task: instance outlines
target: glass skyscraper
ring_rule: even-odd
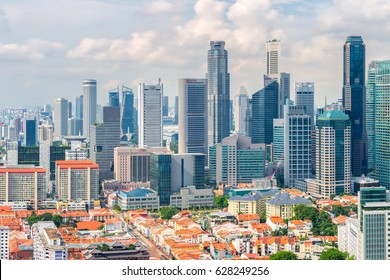
[[[160,206],[169,206],[170,204],[171,177],[171,159],[172,159],[170,154],[161,154],[151,153],[150,158],[150,188],[156,192],[160,198]]]
[[[296,83],[295,84],[295,88],[296,96],[295,105],[298,105],[305,106],[306,112],[306,114],[310,116],[313,129],[315,124],[314,111],[314,83],[312,82],[298,82]]]
[[[115,88],[117,89],[110,90],[108,94],[109,98],[109,106],[114,107],[119,107],[120,104],[119,99],[119,88]]]
[[[208,70],[206,74],[208,94],[208,145],[211,146],[222,141],[222,139],[230,135],[230,75],[228,72],[228,53],[225,49],[225,41],[210,41],[210,50],[208,51],[207,70]]]
[[[362,174],[367,172],[367,138],[365,122],[366,106],[365,70],[365,45],[362,40],[361,36],[349,36],[344,45],[344,64],[343,87],[343,105],[345,112],[349,117],[351,121],[351,145],[352,149],[351,156],[351,160],[352,176],[361,176]]]
[[[131,133],[135,132],[135,123],[136,125],[135,119],[136,113],[135,115],[134,100],[134,94],[132,90],[133,89],[127,88],[129,87],[122,86],[122,93],[121,114],[121,128],[122,134]]]

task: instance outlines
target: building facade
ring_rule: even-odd
[[[150,189],[142,188],[137,188],[127,192],[122,191],[118,191],[117,195],[118,197],[118,204],[122,210],[126,210],[146,209],[150,211],[159,210],[160,205],[159,202],[159,197],[156,192]]]
[[[133,90],[127,87],[123,86],[122,87],[122,93],[121,114],[121,128],[122,134],[130,133],[134,133],[136,129],[137,125],[136,118],[136,111],[134,106],[135,104],[134,99],[134,95]]]
[[[69,119],[68,112],[69,112],[68,107],[68,100],[64,98],[58,98],[54,100],[54,135],[57,137],[66,136],[68,133],[68,117]]]
[[[38,126],[38,143],[41,141],[49,141],[50,143],[51,146],[53,142],[53,133],[54,129],[53,125],[46,124],[42,124]]]
[[[313,130],[315,125],[314,108],[314,83],[312,82],[298,82],[296,83],[295,84],[295,92],[296,94],[295,105],[300,106],[304,106],[306,111],[306,114],[310,116],[311,122],[313,128]]]
[[[172,193],[170,198],[170,202],[172,207],[176,207],[180,209],[188,209],[194,207],[200,207],[204,206],[213,207],[214,205],[214,199],[215,195],[212,189],[198,189],[194,186],[188,186],[186,187],[180,188],[180,191],[176,193]]]
[[[249,97],[246,88],[242,86],[240,89],[239,93],[235,96],[234,115],[234,122],[235,132],[240,135],[244,136],[248,136],[247,125],[247,111],[249,108]]]
[[[10,251],[9,248],[9,238],[10,228],[7,226],[1,226],[0,224],[0,260],[8,260]]]
[[[68,250],[65,242],[62,238],[55,224],[51,221],[39,221],[32,226],[33,253],[33,260],[68,260]]]
[[[88,79],[83,81],[83,96],[82,103],[83,135],[89,139],[90,139],[90,126],[96,122],[97,118],[97,80]]]

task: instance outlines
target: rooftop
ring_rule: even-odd
[[[153,191],[153,190],[145,188],[137,188],[128,192],[120,191],[118,192],[118,196],[123,196],[128,198],[131,197],[142,197],[153,196],[157,194]]]
[[[306,204],[310,204],[311,202],[307,199],[302,198],[298,196],[292,197],[290,197],[290,194],[286,193],[279,193],[281,194],[276,194],[275,197],[268,201],[267,202],[268,204],[279,205],[289,205]]]
[[[349,117],[341,111],[337,110],[328,110],[324,112],[324,113],[319,116],[317,120],[323,120],[327,121],[332,120],[349,120]]]

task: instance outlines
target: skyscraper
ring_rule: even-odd
[[[99,179],[114,179],[114,170],[113,166],[114,158],[114,148],[120,146],[120,107],[114,107],[104,106],[103,109],[103,123],[100,123],[91,125],[90,152],[90,157],[95,163],[99,165]]]
[[[376,72],[377,62],[373,60],[369,65],[367,82],[366,95],[366,125],[368,148],[368,160],[367,167],[371,170],[375,168],[375,160],[376,156],[375,151],[375,116],[376,110],[375,106],[376,92]]]
[[[169,96],[163,96],[163,116],[168,116],[169,104]]]
[[[311,120],[312,127],[314,128],[315,123],[314,110],[314,83],[312,82],[298,82],[296,83],[295,84],[295,90],[296,96],[295,105],[300,106],[304,106],[306,111],[306,114],[310,116]]]
[[[369,103],[367,103],[368,110],[367,119],[368,129],[370,140],[374,142],[369,144],[371,162],[374,161],[375,174],[375,178],[379,180],[381,185],[390,190],[390,163],[389,159],[390,149],[389,143],[390,135],[390,125],[389,110],[390,106],[389,102],[390,94],[390,60],[385,61],[378,61],[371,64],[368,83],[368,99]]]
[[[75,111],[77,120],[78,119],[83,119],[83,95],[79,95],[81,96],[76,97],[76,106]]]
[[[288,105],[286,100],[290,100],[290,75],[291,74],[282,72],[283,73],[280,73],[278,101],[278,118],[284,118],[284,105]]]
[[[208,145],[211,146],[222,141],[222,139],[230,135],[230,117],[229,113],[230,107],[230,75],[228,72],[228,53],[225,49],[225,41],[210,41],[210,50],[208,51],[207,70],[206,74],[208,94]]]
[[[352,146],[351,158],[352,176],[361,176],[362,174],[367,172],[367,139],[365,122],[366,106],[365,69],[365,45],[362,40],[361,36],[349,36],[344,45],[344,55],[343,98],[343,105],[345,112],[349,117],[351,121],[351,148]]]
[[[207,123],[207,81],[204,79],[179,79],[179,106],[182,110],[179,111],[179,145],[178,147],[179,153],[197,153],[208,154]]]
[[[58,137],[65,136],[67,135],[68,131],[68,111],[69,113],[68,103],[67,99],[63,98],[58,98],[54,100],[54,136]]]
[[[112,107],[119,107],[120,102],[119,101],[119,86],[118,88],[110,90],[108,94],[109,100],[108,104]]]
[[[24,121],[24,142],[25,146],[29,147],[33,146],[37,146],[37,130],[38,132],[37,125],[37,121],[35,117],[31,116],[27,117],[26,117]]]
[[[276,119],[278,114],[278,84],[277,80],[270,79],[266,76],[264,76],[266,86],[252,95],[251,110],[252,117],[251,118],[251,134],[253,143],[258,143],[271,144],[273,139],[273,119]]]
[[[284,134],[284,119],[274,119],[273,122],[273,131],[272,152],[272,156],[273,162],[278,163],[284,158],[284,143],[285,139]]]
[[[96,80],[95,80],[88,79],[83,81],[83,133],[85,137],[90,138],[90,125],[95,123],[95,122],[97,118],[97,87],[96,89],[97,84]]]
[[[306,108],[303,106],[297,106],[285,105],[284,114],[285,114],[284,121],[284,133],[285,137],[284,146],[284,184],[294,189],[296,180],[300,180],[310,178],[311,172],[311,153],[310,155],[311,147],[310,142],[312,126],[311,125],[311,117],[306,112]]]
[[[176,124],[178,124],[179,114],[178,100],[178,96],[175,96],[174,103],[174,113],[175,111],[174,120],[174,124],[178,125]]]
[[[138,125],[139,129],[138,138],[139,147],[162,147],[162,133],[163,129],[162,112],[163,83],[159,80],[158,84],[154,85],[145,85],[144,83],[140,83],[138,87],[138,120],[139,124]]]
[[[242,87],[241,85],[239,93],[235,96],[234,116],[235,120],[235,131],[240,135],[247,136],[248,134],[246,122],[247,120],[247,112],[249,105],[249,97],[246,89],[243,85]]]
[[[48,141],[50,142],[50,146],[53,142],[53,126],[48,124],[42,124],[38,126],[38,142],[43,141]]]
[[[135,132],[136,127],[136,123],[135,120],[136,114],[134,106],[134,94],[132,89],[124,86],[122,86],[122,93],[121,114],[121,128],[122,134],[131,133]]]
[[[348,116],[341,111],[333,110],[326,111],[318,117],[316,128],[316,182],[318,191],[317,195],[328,198],[332,195],[337,195],[341,193],[351,193],[351,163],[350,159],[351,155],[351,124]]]
[[[275,39],[272,39],[274,40],[267,41],[266,45],[267,59],[267,76],[268,76],[273,79],[278,80],[279,78],[280,68],[279,63],[280,65],[281,48],[280,41]]]

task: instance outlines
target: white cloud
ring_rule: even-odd
[[[179,5],[176,5],[170,2],[161,0],[156,0],[151,3],[147,2],[149,3],[145,4],[144,9],[146,13],[154,14],[169,13],[173,13],[178,11],[179,9]]]
[[[63,44],[56,42],[50,42],[37,39],[32,39],[27,42],[23,44],[13,43],[4,44],[0,44],[0,60],[13,61],[39,61],[53,54],[58,50],[63,48]]]

